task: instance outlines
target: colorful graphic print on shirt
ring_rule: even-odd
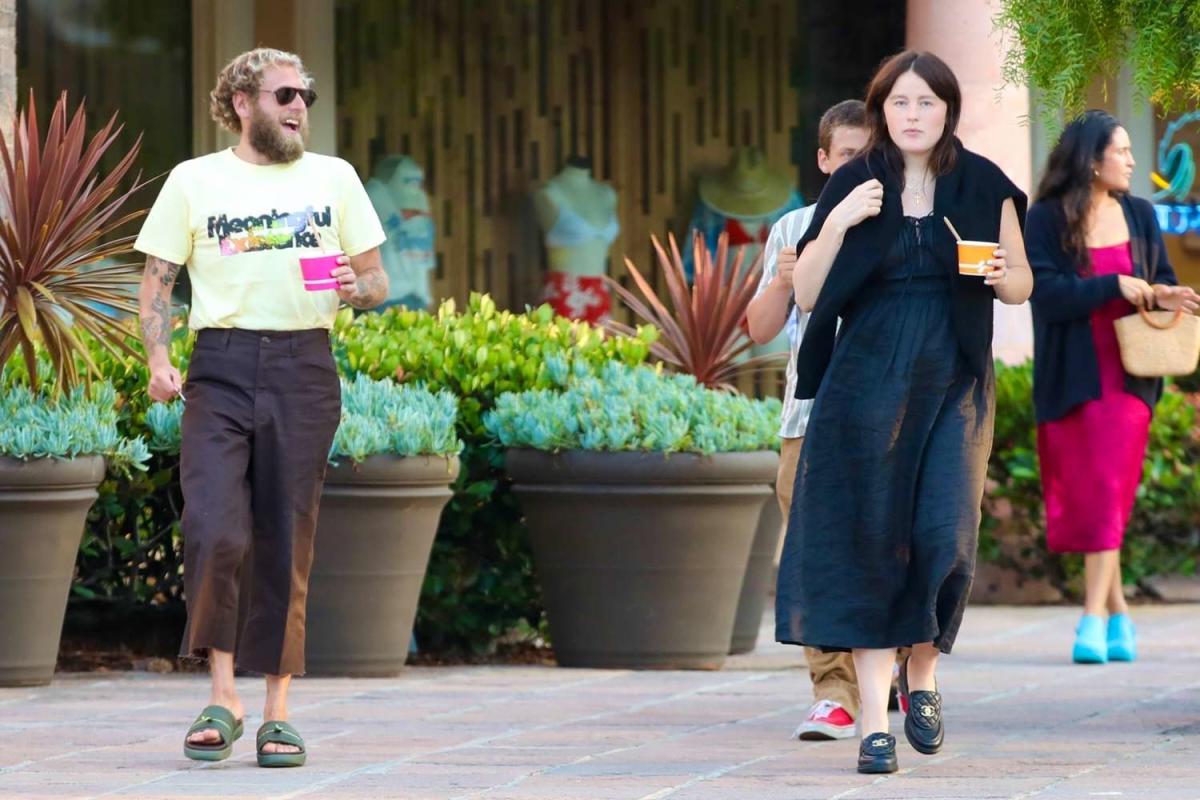
[[[310,215],[318,228],[330,229],[332,219],[332,209],[328,205],[320,212],[310,205],[299,211],[279,211],[273,208],[268,213],[238,217],[230,217],[225,214],[209,217],[207,221],[207,233],[209,238],[217,238],[221,255],[230,256],[271,249],[316,248],[322,245],[308,223]]]

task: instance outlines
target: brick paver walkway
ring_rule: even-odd
[[[43,689],[0,689],[0,798],[192,797],[287,798],[633,800],[861,798],[1093,798],[1200,799],[1200,605],[1135,608],[1143,657],[1136,665],[1073,666],[1066,659],[1078,611],[1073,608],[971,608],[954,655],[944,660],[940,676],[948,722],[947,746],[937,757],[920,756],[900,740],[901,773],[880,778],[855,774],[856,742],[801,743],[788,739],[811,699],[805,673],[797,666],[800,651],[764,642],[756,653],[731,660],[721,672],[631,672],[519,667],[418,668],[394,680],[302,680],[295,683],[292,718],[311,744],[309,767],[286,770],[259,770],[253,760],[254,714],[232,760],[211,766],[189,762],[180,753],[182,732],[203,703],[206,685],[200,676],[133,674],[67,674]],[[261,703],[261,682],[247,679],[241,684],[248,704]],[[901,732],[902,720],[893,714],[893,732]]]

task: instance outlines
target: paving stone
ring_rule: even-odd
[[[0,799],[17,798],[349,798],[423,800],[754,800],[966,798],[1050,799],[1103,797],[1200,800],[1200,605],[1135,606],[1142,658],[1137,663],[1082,667],[1068,662],[1077,608],[972,607],[953,655],[945,658],[938,674],[947,714],[947,747],[935,757],[917,754],[904,742],[900,715],[892,715],[902,771],[889,777],[862,776],[854,772],[857,741],[802,743],[788,738],[812,700],[801,649],[773,643],[768,615],[756,652],[732,658],[718,672],[645,672],[516,666],[413,668],[394,679],[305,679],[294,682],[291,716],[310,744],[309,766],[298,770],[262,770],[255,766],[252,739],[262,698],[261,681],[238,679],[249,712],[247,730],[230,761],[204,766],[182,758],[180,738],[207,695],[203,676],[143,673],[61,674],[50,687],[0,690]]]

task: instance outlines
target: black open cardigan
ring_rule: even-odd
[[[1027,254],[1035,279],[1032,306],[1034,331],[1034,399],[1036,418],[1039,423],[1061,419],[1079,404],[1101,397],[1099,368],[1091,330],[1090,314],[1106,302],[1122,297],[1117,275],[1082,276],[1076,259],[1064,250],[1062,240],[1067,221],[1059,199],[1038,201],[1029,210],[1025,238]],[[1175,285],[1178,280],[1169,262],[1151,202],[1126,194],[1119,197],[1129,230],[1134,275],[1155,283]],[[1162,393],[1163,380],[1125,375],[1125,390],[1153,408]]]
[[[798,253],[818,235],[828,214],[854,187],[874,177],[885,186],[881,211],[848,230],[813,309],[797,357],[797,399],[815,398],[834,349],[838,318],[882,264],[903,225],[902,176],[887,167],[881,155],[873,151],[844,164],[830,178],[818,200],[812,221],[797,246]],[[933,228],[935,257],[953,285],[953,326],[964,361],[972,373],[982,378],[990,369],[994,290],[978,277],[958,275],[956,242],[940,218],[947,217],[965,240],[998,241],[1003,200],[1013,198],[1019,221],[1024,224],[1027,198],[991,160],[967,150],[956,139],[957,160],[951,172],[937,179],[933,213],[939,220]]]

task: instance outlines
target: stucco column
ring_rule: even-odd
[[[242,0],[192,0],[192,16],[193,138],[193,155],[200,156],[237,144],[237,137],[221,128],[210,116],[210,94],[220,70],[237,55],[254,47],[253,7]]]
[[[17,84],[16,77],[16,0],[0,0],[0,131],[6,137],[11,136],[12,122],[15,106]]]
[[[934,52],[949,64],[959,80],[963,95],[963,108],[958,133],[965,146],[993,160],[1024,192],[1032,191],[1031,130],[1026,120],[1029,113],[1029,92],[1025,87],[1003,86],[1002,69],[1003,55],[1001,38],[994,28],[993,20],[1000,9],[1000,0],[908,0],[906,36],[907,47]],[[1017,307],[1006,306],[997,302],[994,347],[996,357],[1010,363],[1019,362],[1032,355],[1032,327],[1028,304]]]
[[[336,39],[335,0],[299,0],[296,4],[295,29],[295,50],[302,58],[306,68],[315,80],[320,100],[309,113],[310,137],[309,147],[312,151],[328,155],[337,155],[337,146]]]

